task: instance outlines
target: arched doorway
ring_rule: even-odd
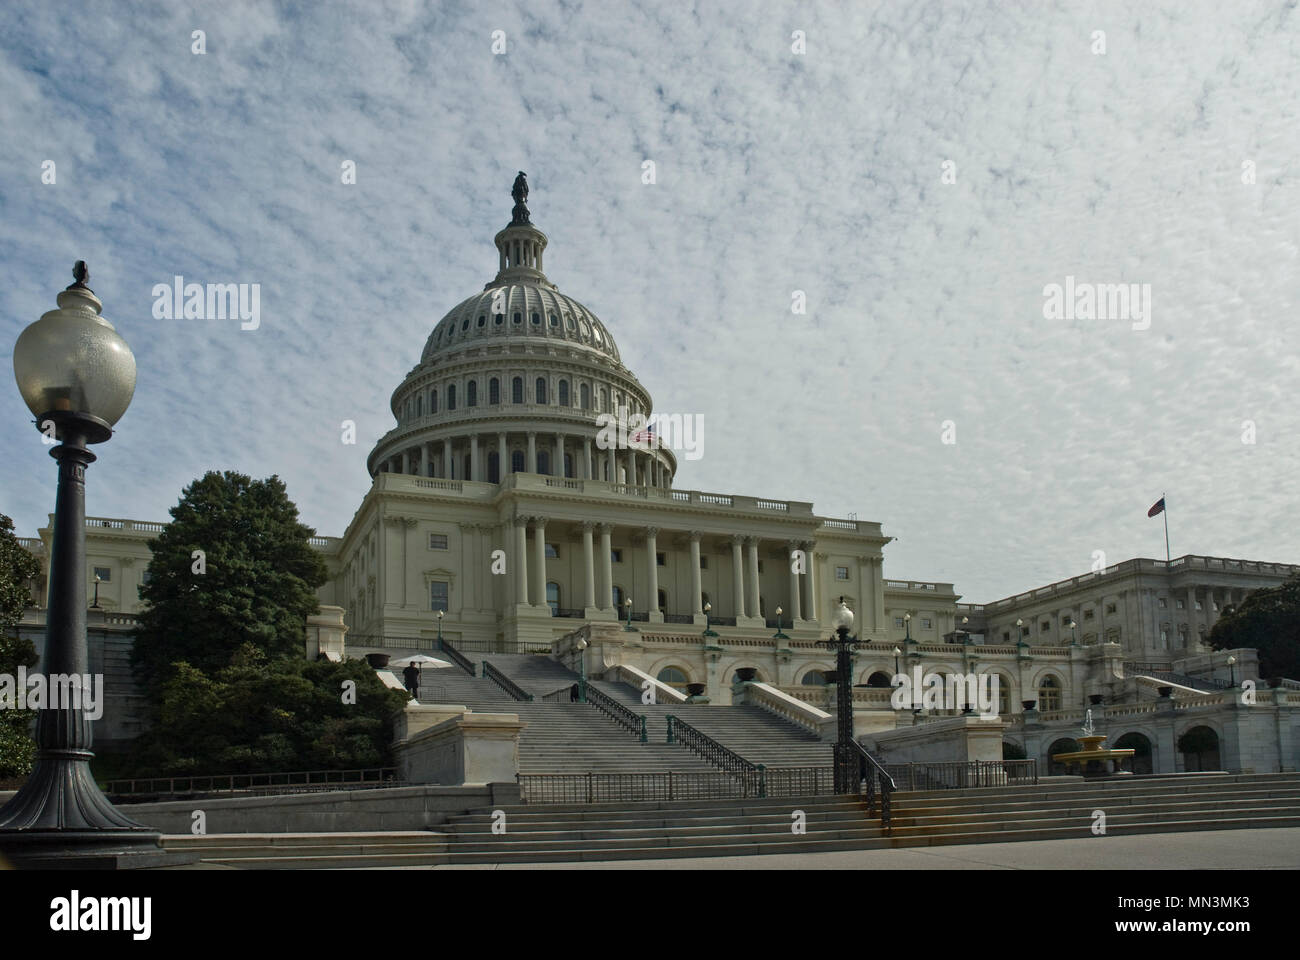
[[[1131,759],[1131,772],[1135,774],[1153,774],[1152,744],[1148,737],[1136,732],[1131,732],[1123,735],[1114,742],[1114,749],[1133,749],[1134,753]]]
[[[800,685],[811,686],[826,686],[827,682],[824,676],[822,668],[811,668],[804,673],[800,681]]]
[[[1177,742],[1177,748],[1183,754],[1184,770],[1188,772],[1213,771],[1221,770],[1220,743],[1217,733],[1208,726],[1201,725],[1190,728],[1181,735]]]
[[[889,675],[882,671],[877,671],[869,675],[866,686],[874,688],[887,688],[891,687],[891,679]]]
[[[1074,739],[1064,738],[1054,741],[1048,748],[1045,759],[1049,775],[1056,776],[1067,774],[1067,768],[1062,764],[1051,759],[1056,754],[1074,752],[1079,750],[1079,744]]]
[[[681,668],[670,666],[660,670],[656,679],[682,692],[686,692],[686,686],[690,682],[687,674]]]

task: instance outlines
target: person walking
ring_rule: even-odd
[[[418,700],[419,670],[414,663],[409,663],[407,667],[403,670],[403,677],[406,688],[410,693],[412,698]]]

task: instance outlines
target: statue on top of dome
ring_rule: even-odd
[[[512,213],[512,225],[530,223],[530,218],[526,203],[529,191],[525,172],[519,171],[512,188],[512,196],[515,203]]]

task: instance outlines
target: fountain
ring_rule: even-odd
[[[1076,764],[1080,766],[1082,775],[1086,777],[1095,777],[1119,775],[1131,775],[1131,771],[1117,770],[1118,762],[1133,756],[1135,752],[1133,748],[1113,749],[1104,749],[1100,746],[1107,736],[1095,734],[1091,707],[1086,711],[1082,734],[1077,740],[1083,748],[1077,751],[1051,755],[1051,759],[1064,765],[1068,773],[1072,765]]]

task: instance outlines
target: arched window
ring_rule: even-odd
[[[447,409],[453,412],[456,408],[456,387],[454,384],[447,387]]]
[[[560,601],[560,588],[557,582],[548,582],[546,586],[546,591],[547,603],[550,608],[552,616],[558,616]]]
[[[801,684],[807,686],[825,686],[827,683],[823,671],[819,668],[814,668],[806,671],[800,681]],[[873,674],[873,679],[880,674]],[[867,684],[871,685],[870,679]]]
[[[573,458],[571,454],[565,452],[564,457],[564,476],[568,478],[574,477]]]
[[[469,408],[477,406],[477,385],[476,381],[472,380],[467,383],[466,398],[466,404]]]
[[[438,390],[435,388],[430,391],[430,404],[429,408],[431,414],[436,414],[438,411]]]
[[[543,450],[537,452],[537,468],[539,474],[550,475],[550,456],[548,451]]]
[[[472,459],[470,454],[466,454],[463,459],[463,479],[470,480],[474,479],[472,473]]]
[[[522,473],[525,469],[525,456],[522,450],[514,450],[511,455],[511,470],[515,473]]]
[[[583,409],[590,409],[590,404],[591,398],[589,385],[585,384],[580,384],[579,393],[580,407]]]
[[[1061,707],[1061,689],[1057,680],[1050,675],[1041,680],[1038,692],[1039,696],[1038,711],[1043,712],[1059,711]]]
[[[561,379],[558,385],[558,402],[560,406],[570,406],[570,397],[569,384],[567,380]]]
[[[870,675],[867,681],[867,686],[874,688],[890,688],[891,684],[889,675],[883,671],[876,671]],[[807,674],[803,683],[808,683]]]
[[[416,418],[423,416],[423,394],[416,396]]]
[[[500,404],[500,382],[498,378],[492,377],[489,382],[489,405],[495,405]]]
[[[538,377],[535,382],[535,402],[538,404],[548,404],[547,393],[547,383],[546,378]]]
[[[668,605],[667,596],[665,591],[660,588],[657,592],[657,605],[656,609],[666,613]]]
[[[676,667],[664,667],[658,674],[656,678],[658,681],[679,690],[684,690],[689,681],[688,676],[684,671]]]
[[[599,410],[602,412],[609,412],[609,400],[608,389],[603,386],[600,390]]]
[[[520,404],[524,403],[524,394],[523,381],[522,377],[515,377],[512,381],[512,402],[516,404]]]
[[[488,454],[488,482],[495,483],[500,483],[500,461],[499,454],[495,451]]]

